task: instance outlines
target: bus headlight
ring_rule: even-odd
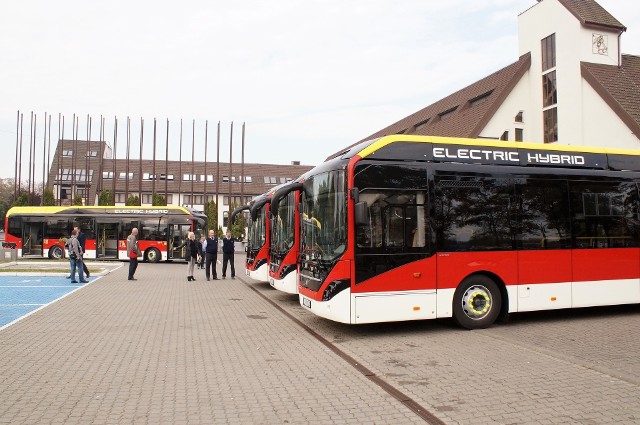
[[[329,301],[336,295],[340,292],[350,287],[350,279],[342,279],[340,280],[336,280],[331,282],[324,291],[322,301]]]

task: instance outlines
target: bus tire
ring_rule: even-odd
[[[161,254],[159,250],[155,248],[151,248],[146,251],[145,256],[145,260],[148,262],[153,263],[157,263],[159,262],[161,258]]]
[[[502,296],[497,284],[494,280],[487,276],[478,274],[467,277],[463,280],[454,293],[453,306],[453,314],[454,318],[459,325],[467,329],[483,329],[492,325],[500,314],[502,301]]]
[[[58,260],[63,258],[63,254],[64,254],[62,247],[59,246],[59,245],[55,245],[50,248],[48,253],[49,259],[54,259]]]

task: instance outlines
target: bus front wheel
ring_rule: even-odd
[[[151,263],[155,263],[159,262],[161,258],[161,254],[159,250],[155,248],[150,248],[146,253],[146,261]]]
[[[58,260],[63,258],[63,249],[58,245],[53,245],[49,250],[49,254],[48,254],[50,259],[54,259]]]
[[[476,275],[465,278],[456,290],[454,295],[453,306],[453,312],[454,318],[459,325],[468,329],[482,329],[491,326],[497,318],[501,310],[502,296],[497,284],[489,277],[482,275]]]

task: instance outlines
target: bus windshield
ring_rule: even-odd
[[[256,220],[250,220],[248,228],[248,248],[254,250],[260,249],[265,244],[266,240],[265,213],[266,209],[264,205],[259,211],[257,215]]]
[[[345,252],[347,230],[345,173],[342,169],[315,175],[304,182],[304,194],[302,210],[303,214],[302,221],[303,241],[302,251],[315,259],[326,261],[332,261]]]
[[[285,197],[281,201],[274,217],[273,222],[271,238],[271,246],[275,253],[280,253],[288,252],[294,246],[294,227],[295,219],[294,214],[295,192],[291,192]]]

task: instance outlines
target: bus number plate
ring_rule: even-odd
[[[303,298],[302,300],[305,307],[310,309],[311,307],[311,300],[307,298]]]

